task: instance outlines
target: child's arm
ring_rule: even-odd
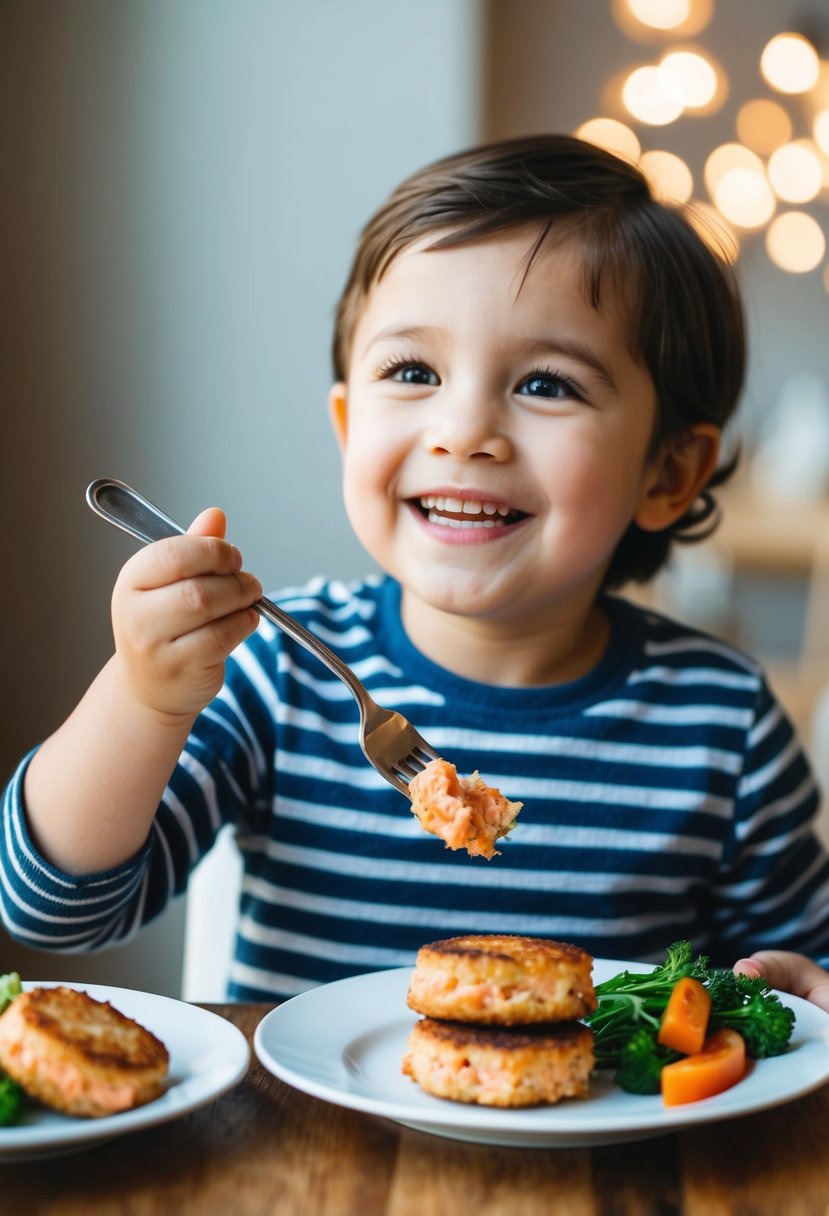
[[[804,955],[788,951],[762,950],[754,953],[748,958],[740,959],[734,966],[733,971],[755,977],[762,975],[771,987],[807,1000],[829,1012],[829,973]]]
[[[212,509],[201,514],[184,537],[165,540],[142,549],[123,567],[113,594],[112,609],[116,651],[70,717],[36,752],[25,775],[25,799],[30,833],[46,859],[66,873],[83,874],[113,868],[136,854],[145,842],[158,804],[194,721],[222,686],[226,658],[255,628],[259,617],[252,605],[262,593],[258,579],[242,570],[239,552],[224,540],[225,521],[222,512]]]

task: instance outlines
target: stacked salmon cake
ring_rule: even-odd
[[[428,944],[420,948],[406,1001],[421,1017],[410,1034],[402,1070],[426,1091],[441,1098],[496,1107],[523,1107],[556,1102],[565,1097],[586,1097],[594,1063],[592,1031],[578,1020],[596,1009],[591,956],[576,946],[545,939],[504,935],[465,935]]]

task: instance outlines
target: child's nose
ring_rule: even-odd
[[[432,455],[452,455],[461,459],[490,459],[500,462],[508,460],[512,454],[512,443],[499,424],[499,411],[484,400],[480,394],[471,393],[465,396],[444,394],[435,397],[435,408],[423,435],[423,444]]]

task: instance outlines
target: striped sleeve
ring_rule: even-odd
[[[36,948],[68,952],[90,951],[128,939],[162,912],[172,898],[184,892],[190,872],[210,847],[225,823],[247,824],[270,799],[270,768],[266,759],[272,728],[272,687],[262,672],[269,659],[256,635],[227,662],[225,685],[216,700],[200,715],[163,796],[145,846],[138,855],[111,871],[77,876],[58,871],[41,856],[29,835],[22,787],[30,756],[19,767],[3,794],[0,851],[0,915],[8,935]]]
[[[23,782],[31,755],[21,763],[3,794],[0,851],[0,913],[4,927],[11,937],[35,948],[76,952],[89,951],[132,935],[143,921],[147,889],[146,863],[149,849],[128,863],[105,873],[76,876],[63,873],[44,860],[35,847],[28,832],[23,795]]]

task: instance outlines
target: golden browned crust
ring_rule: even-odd
[[[401,1069],[427,1092],[439,1097],[461,1102],[500,1107],[522,1107],[559,1102],[564,1097],[587,1097],[590,1075],[594,1066],[593,1033],[586,1025],[573,1022],[523,1027],[519,1030],[491,1028],[423,1018],[412,1029]]]
[[[0,1066],[34,1098],[67,1114],[91,1117],[108,1115],[144,1104],[160,1096],[169,1065],[168,1049],[152,1033],[105,1002],[96,1001],[84,992],[65,987],[33,989],[16,998],[0,1017]]]
[[[510,1025],[574,1020],[585,1016],[597,1007],[592,978],[592,958],[587,952],[571,944],[525,936],[469,934],[427,944],[419,950],[407,997],[408,1006],[428,1017],[488,1025]]]

